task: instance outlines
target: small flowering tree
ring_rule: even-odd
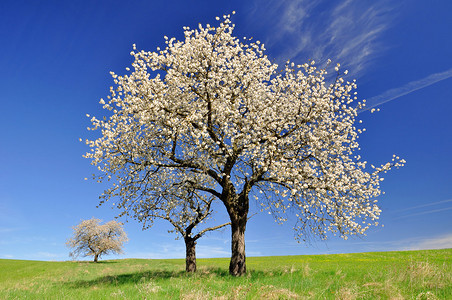
[[[93,218],[92,219],[83,221],[78,225],[72,228],[74,229],[73,237],[66,242],[67,246],[75,249],[70,254],[70,256],[75,258],[80,255],[85,256],[94,256],[94,262],[98,262],[98,260],[102,255],[111,253],[122,254],[122,244],[128,240],[127,236],[122,227],[123,224],[116,221],[111,221],[102,225],[100,225],[101,220]]]
[[[158,190],[153,189],[148,189],[138,184],[133,185],[133,188],[142,191],[138,201],[126,201],[125,199],[119,204],[120,208],[124,208],[122,215],[127,214],[136,219],[143,224],[143,229],[147,229],[152,226],[155,219],[162,219],[170,222],[174,229],[169,232],[176,232],[178,236],[184,239],[186,250],[186,272],[196,272],[196,244],[198,239],[208,232],[216,230],[231,224],[227,223],[211,227],[206,227],[199,229],[213,214],[211,207],[214,197],[201,193],[195,189],[191,188],[190,184],[181,187],[180,183],[173,183],[160,181],[158,185]],[[152,179],[155,186],[160,179],[156,177]]]
[[[101,100],[104,108],[110,111],[110,117],[103,119],[92,118],[93,129],[101,129],[103,135],[97,139],[85,142],[93,149],[85,155],[102,172],[98,179],[114,179],[112,187],[104,192],[102,201],[120,196],[122,208],[151,191],[159,194],[161,181],[192,185],[192,189],[209,194],[222,202],[229,215],[232,235],[229,273],[238,277],[246,272],[245,253],[245,232],[251,197],[255,197],[263,209],[268,209],[278,221],[285,221],[285,211],[293,209],[298,222],[294,228],[298,239],[303,240],[311,233],[326,239],[328,230],[343,236],[363,234],[370,226],[377,223],[380,212],[375,200],[380,194],[380,174],[405,162],[395,157],[390,162],[371,170],[359,155],[354,154],[358,149],[357,135],[364,129],[355,128],[356,112],[364,106],[363,102],[356,103],[355,81],[346,82],[336,65],[337,78],[331,84],[326,83],[327,69],[318,69],[313,61],[299,66],[289,62],[282,68],[268,59],[263,44],[232,36],[234,27],[229,16],[224,16],[218,27],[202,26],[195,30],[185,27],[183,41],[165,37],[167,48],[155,52],[137,51],[134,44],[132,70],[129,75],[120,76],[112,73],[116,86],[112,87],[108,102]]]

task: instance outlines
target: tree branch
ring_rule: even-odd
[[[232,224],[230,223],[232,222],[227,222],[229,223],[224,223],[224,224],[213,227],[207,228],[203,230],[193,237],[194,240],[196,240],[203,236],[206,232],[213,231]]]

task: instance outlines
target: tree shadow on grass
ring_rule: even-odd
[[[187,273],[184,271],[176,271],[158,270],[142,271],[130,273],[102,276],[89,280],[79,280],[62,283],[64,287],[75,288],[87,288],[95,286],[114,286],[134,284],[142,283],[151,280],[159,280],[173,278],[184,278],[194,277],[203,278],[211,276],[222,277],[229,277],[229,271],[218,268],[209,268],[207,269],[202,269],[195,273]]]
[[[92,261],[78,261],[78,263],[85,264],[91,264],[95,265],[100,264],[116,264],[119,262],[115,261],[100,261],[96,262]]]

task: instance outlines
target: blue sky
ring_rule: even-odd
[[[345,0],[339,1],[316,0],[230,1],[116,1],[38,1],[2,0],[0,4],[0,113],[0,258],[44,260],[69,260],[65,242],[72,232],[71,228],[82,220],[96,217],[107,221],[113,219],[118,212],[107,205],[97,208],[98,197],[106,186],[84,179],[95,171],[88,160],[81,157],[88,149],[78,138],[88,138],[86,114],[101,116],[103,112],[97,101],[107,95],[112,82],[109,70],[122,75],[133,60],[129,54],[135,42],[138,49],[151,50],[164,45],[163,35],[182,39],[182,26],[194,27],[199,23],[215,24],[215,17],[237,11],[232,19],[236,26],[236,36],[251,36],[265,43],[270,57],[279,63],[289,59],[299,64],[311,59],[321,62],[329,58],[344,65],[349,71],[349,79],[357,78],[359,98],[382,110],[375,114],[365,110],[359,115],[368,131],[360,137],[362,156],[375,165],[388,162],[395,153],[407,161],[406,166],[387,174],[381,188],[387,193],[380,198],[382,227],[371,228],[366,237],[343,240],[314,241],[311,245],[299,244],[294,241],[291,220],[278,226],[269,215],[257,214],[248,223],[246,237],[247,256],[311,254],[440,248],[452,247],[452,99],[452,21],[450,17],[452,2],[447,0],[429,1],[412,0],[392,1]],[[159,221],[152,229],[141,231],[141,225],[132,220],[124,225],[131,241],[126,244],[124,257],[151,258],[183,258],[185,253],[183,240],[174,240],[175,235],[167,233],[168,224]],[[230,253],[230,232],[226,229],[203,237],[198,243],[198,257],[228,257]],[[218,206],[217,223],[224,219],[224,207]]]

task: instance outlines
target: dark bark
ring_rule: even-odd
[[[229,267],[229,271],[230,275],[235,276],[241,276],[246,274],[246,266],[245,243],[245,235],[246,223],[247,219],[245,215],[245,218],[237,222],[232,222],[231,227],[232,236],[231,243],[231,258]]]
[[[96,254],[94,256],[94,262],[96,262],[97,264],[98,260],[98,256],[100,255]]]
[[[229,273],[233,276],[241,276],[246,274],[245,236],[246,224],[247,224],[249,208],[249,194],[253,186],[262,179],[262,177],[265,173],[264,168],[254,169],[252,174],[249,178],[245,178],[245,182],[242,191],[238,194],[233,184],[230,179],[230,175],[238,157],[242,150],[237,150],[232,157],[228,157],[223,172],[225,175],[220,183],[223,188],[221,199],[227,210],[231,221],[231,250],[232,254],[229,269]]]
[[[189,237],[185,238],[186,252],[186,272],[196,272],[196,242],[197,241],[192,238]]]
[[[247,217],[249,208],[249,200],[246,194],[237,196],[232,193],[229,193],[230,197],[224,201],[230,218],[231,224],[231,257],[229,269],[230,276],[241,276],[246,274],[246,265],[245,242],[245,233],[247,221]]]

